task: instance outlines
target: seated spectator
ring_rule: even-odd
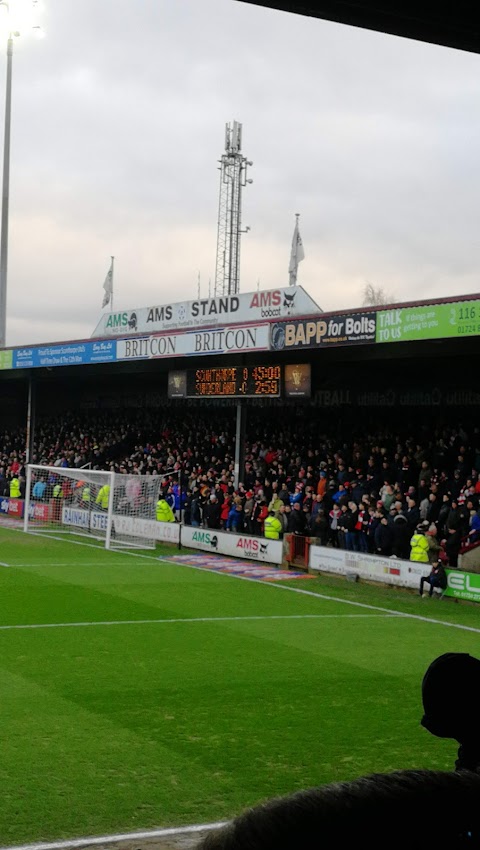
[[[429,575],[421,577],[419,591],[420,596],[423,596],[424,586],[425,582],[430,585],[428,596],[432,597],[435,588],[446,589],[448,581],[446,572],[441,560],[439,560],[432,565]]]

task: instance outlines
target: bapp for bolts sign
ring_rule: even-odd
[[[343,345],[362,344],[368,342],[374,343],[376,331],[376,313],[363,313],[326,316],[317,319],[303,320],[296,320],[274,323],[271,328],[271,349],[279,351],[285,349],[312,348],[336,345]]]

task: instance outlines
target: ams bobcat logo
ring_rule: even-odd
[[[283,314],[289,316],[291,315],[295,305],[296,292],[284,293],[282,302],[282,292],[279,290],[271,290],[269,291],[257,292],[253,297],[250,304],[250,308],[260,308],[262,318],[274,318],[279,317]]]
[[[218,536],[207,531],[195,531],[192,536],[192,541],[194,541],[208,545],[213,549],[218,550]]]

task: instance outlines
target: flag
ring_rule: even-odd
[[[298,215],[297,217],[292,242],[289,270],[290,285],[295,285],[297,277],[298,263],[304,259],[305,257],[303,242],[300,234],[298,220]]]
[[[111,265],[109,270],[106,276],[103,286],[105,292],[102,304],[102,308],[106,307],[110,302],[112,298],[113,294],[113,256],[112,258]]]

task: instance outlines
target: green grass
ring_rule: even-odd
[[[479,622],[477,606],[421,598],[411,592],[324,576],[315,580],[288,582],[291,587],[319,594],[292,593],[282,587],[244,581],[157,560],[178,550],[159,546],[156,558],[112,552],[0,529],[0,576],[0,625],[88,623],[106,621],[244,617],[261,617],[256,619],[79,626],[36,629],[0,629],[0,845],[222,820],[267,797],[368,772],[413,767],[452,769],[457,752],[454,742],[433,738],[421,726],[421,679],[430,662],[444,651],[465,651],[478,656]],[[403,617],[385,615],[385,609],[411,615]],[[373,608],[350,605],[356,601]]]

